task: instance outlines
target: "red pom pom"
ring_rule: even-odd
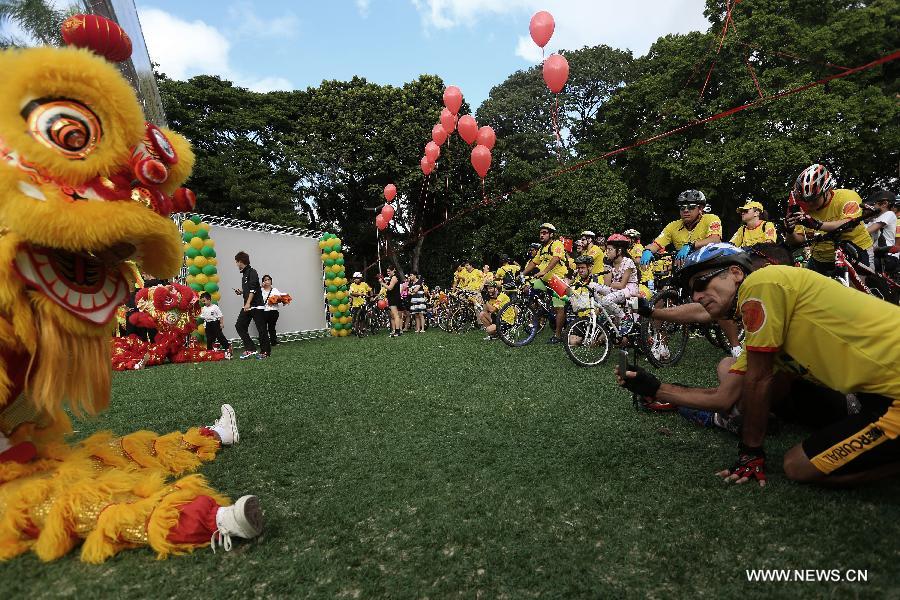
[[[113,62],[121,62],[130,58],[132,51],[132,42],[123,29],[116,23],[102,16],[78,14],[70,17],[63,22],[61,30],[63,38],[67,45],[88,49]]]
[[[165,182],[168,178],[168,169],[162,161],[154,158],[142,158],[135,166],[135,175],[139,181],[145,185],[159,185]]]
[[[182,187],[175,191],[173,198],[174,210],[178,212],[190,212],[195,210],[196,204],[196,196],[193,191],[186,187]]]
[[[138,311],[131,314],[128,320],[131,324],[137,327],[150,328],[156,328],[156,322],[147,312]]]

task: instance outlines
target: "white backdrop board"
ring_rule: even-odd
[[[251,265],[257,270],[261,281],[264,274],[270,274],[277,289],[292,296],[293,300],[289,306],[281,308],[277,328],[279,334],[320,331],[327,328],[324,304],[323,272],[317,235],[313,231],[303,234],[296,230],[234,220],[203,216],[203,220],[210,223],[210,238],[215,241],[221,297],[219,305],[224,315],[224,334],[230,339],[238,338],[234,325],[242,304],[242,298],[234,294],[233,288],[241,289],[241,276],[232,257],[240,250],[249,253]],[[256,327],[251,323],[250,334],[256,340]]]

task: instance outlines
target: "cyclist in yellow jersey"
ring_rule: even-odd
[[[844,393],[856,393],[862,411],[819,431],[789,450],[784,459],[784,474],[796,481],[848,485],[900,473],[900,329],[883,324],[900,322],[900,307],[844,286],[813,271],[775,265],[753,272],[746,252],[719,244],[691,256],[680,273],[695,299],[715,319],[740,316],[744,324],[746,353],[737,360],[731,371],[744,373],[741,400],[743,419],[738,463],[719,474],[730,481],[765,483],[765,454],[762,448],[773,391],[772,383],[777,364],[788,366],[806,378]]]
[[[518,275],[521,270],[521,266],[516,262],[511,260],[506,254],[501,257],[501,266],[495,271],[495,281],[501,285],[501,289],[506,292],[512,291],[516,289],[516,285],[515,281]]]
[[[353,280],[349,287],[349,292],[351,300],[351,312],[365,305],[366,301],[372,294],[372,289],[367,283],[362,280],[362,272],[355,272],[353,275]]]
[[[464,267],[460,274],[460,284],[459,288],[464,291],[472,293],[481,291],[484,285],[484,275],[482,271],[474,268],[472,262],[468,260],[464,263]]]
[[[677,251],[675,259],[679,261],[684,260],[688,254],[708,244],[721,241],[722,228],[720,219],[715,215],[705,213],[706,199],[702,191],[690,189],[683,192],[676,198],[681,218],[668,224],[651,244],[645,247],[640,262],[642,266],[647,266],[652,262],[655,254],[670,245]]]
[[[603,248],[596,244],[597,235],[592,231],[586,230],[581,233],[581,243],[580,256],[589,256],[594,260],[591,269],[591,274],[598,275],[605,273],[605,265],[603,258],[605,253]]]
[[[483,277],[483,281],[486,285],[489,282],[493,281],[495,276],[488,263],[484,265],[482,269]]]
[[[567,254],[562,242],[556,239],[556,227],[550,223],[544,223],[540,226],[539,233],[541,246],[536,255],[523,268],[522,275],[528,275],[531,271],[536,270],[532,284],[535,289],[549,291],[546,285],[554,276],[562,279],[566,277],[568,270],[566,263]],[[565,319],[565,301],[556,294],[551,293],[552,306],[556,309],[556,323],[554,335],[547,341],[552,344],[560,342]]]
[[[629,255],[637,266],[639,265],[644,248],[641,242],[640,233],[635,229],[628,229],[622,234],[628,237],[632,242],[632,246],[629,251]],[[652,291],[653,287],[653,270],[651,265],[647,265],[642,267],[639,266],[639,270],[640,282],[649,286]]]
[[[737,212],[741,214],[742,225],[738,229],[729,242],[738,247],[746,248],[762,243],[773,243],[777,241],[777,235],[775,224],[768,220],[768,215],[760,202],[750,201],[737,208]]]
[[[799,243],[819,231],[828,233],[835,230],[851,220],[862,216],[862,200],[855,191],[844,189],[836,189],[836,180],[826,168],[819,164],[814,164],[803,171],[797,178],[792,193],[802,211],[790,215],[786,220],[787,226],[795,230],[787,235],[788,242]],[[840,234],[839,239],[849,242],[857,247],[860,262],[873,267],[873,242],[862,222],[853,228]],[[813,244],[811,256],[806,267],[822,274],[829,274],[834,268],[834,243],[831,239]]]
[[[496,334],[499,318],[498,310],[510,302],[509,296],[501,291],[497,283],[492,281],[487,284],[485,288],[487,299],[482,310],[479,315],[479,320],[484,327],[488,336],[483,339],[486,341],[499,339]],[[511,323],[512,319],[508,317],[504,319],[507,323]]]

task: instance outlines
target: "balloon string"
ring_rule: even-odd
[[[553,113],[553,123],[554,131],[556,138],[558,146],[558,161],[562,163],[562,156],[563,146],[559,127],[558,118],[559,105],[558,100],[558,94],[556,94],[555,99],[555,105]]]

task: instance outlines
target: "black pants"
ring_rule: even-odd
[[[279,343],[277,339],[276,326],[279,316],[279,310],[272,310],[270,311],[265,311],[266,319],[266,324],[270,345],[273,346]]]
[[[270,354],[271,350],[267,329],[265,311],[257,309],[253,309],[246,311],[242,309],[235,324],[235,327],[243,343],[245,351],[255,352],[257,349],[256,345],[251,338],[248,331],[250,322],[253,321],[259,334],[260,351],[265,354]]]
[[[213,348],[213,344],[217,342],[220,344],[220,348],[224,351],[228,349],[230,345],[222,330],[222,328],[218,320],[213,321],[209,321],[205,323],[205,334],[208,351]]]

